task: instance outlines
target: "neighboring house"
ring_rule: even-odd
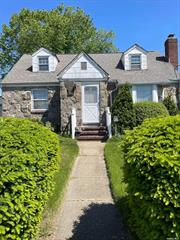
[[[106,123],[106,116],[105,112],[106,108],[111,105],[115,94],[118,87],[127,82],[132,85],[132,96],[134,102],[147,101],[159,102],[171,91],[176,102],[177,102],[176,92],[179,77],[178,66],[177,40],[173,35],[169,35],[165,43],[165,57],[160,55],[160,53],[155,51],[147,51],[140,46],[135,44],[123,53],[93,54],[88,54],[83,52],[79,54],[53,54],[46,49],[42,48],[32,55],[23,55],[4,79],[3,82],[3,116],[30,117],[39,118],[46,122],[49,121],[63,132],[69,125],[72,108],[75,108],[76,112],[77,128],[88,125],[96,124],[104,127]]]

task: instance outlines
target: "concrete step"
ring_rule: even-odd
[[[94,135],[103,136],[107,134],[107,131],[103,130],[93,130],[89,131],[85,130],[87,131],[82,131],[81,130],[80,135]]]
[[[81,128],[81,131],[99,131],[106,130],[106,127],[104,126],[95,126],[91,125],[93,126],[81,126],[80,130]]]
[[[79,140],[98,140],[105,141],[107,138],[107,136],[103,136],[93,135],[84,135],[86,136],[81,135],[79,136],[77,136],[76,139]]]

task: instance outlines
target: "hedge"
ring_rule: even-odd
[[[145,119],[149,118],[153,118],[158,116],[160,115],[164,116],[168,116],[169,115],[168,111],[164,105],[165,104],[153,102],[139,102],[134,104],[134,108],[136,120],[136,126],[142,123]]]
[[[131,91],[131,86],[127,83],[126,83],[119,88],[119,89],[116,97],[111,108],[112,115],[113,121],[115,116],[118,118],[118,123],[114,123],[114,120],[113,123],[113,127],[119,132],[117,133],[123,134],[125,129],[133,129],[133,128],[135,125],[135,116],[133,108],[133,103]]]
[[[131,131],[130,130],[126,131],[123,146],[126,164],[125,163],[126,180],[128,184],[129,204],[131,211],[131,222],[139,238],[145,240],[163,240],[168,238],[177,239],[180,237],[180,226],[179,221],[180,213],[179,209],[180,205],[180,126],[180,115],[169,117],[145,120],[143,124]]]
[[[0,118],[0,240],[8,239],[25,240],[34,239],[38,230],[38,226],[41,220],[43,210],[49,196],[53,188],[53,180],[54,174],[58,167],[59,163],[60,149],[58,136],[45,127],[39,124],[26,119],[8,118]]]
[[[163,103],[167,109],[169,113],[169,115],[173,115],[172,116],[177,114],[178,113],[178,109],[174,101],[173,100],[171,95],[170,95],[166,97],[165,97],[163,101]]]

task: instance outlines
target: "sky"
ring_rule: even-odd
[[[0,33],[2,30],[2,24],[7,24],[14,13],[18,13],[22,8],[35,9],[51,9],[62,3],[66,6],[72,6],[79,7],[92,17],[94,23],[97,28],[101,28],[115,32],[116,37],[113,43],[119,48],[120,52],[125,50],[135,43],[137,43],[147,50],[158,50],[162,53],[164,53],[164,42],[169,33],[174,33],[179,39],[180,44],[180,0],[66,0],[62,1],[58,0],[0,0]]]

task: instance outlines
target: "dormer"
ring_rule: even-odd
[[[57,67],[58,60],[56,56],[46,49],[44,48],[40,48],[39,50],[35,52],[32,56],[32,71],[35,72],[52,72],[56,70],[56,65]]]
[[[125,51],[123,55],[122,62],[123,60],[124,69],[126,70],[130,70],[134,71],[143,70],[148,68],[147,65],[147,51],[145,50],[137,44],[134,44],[134,45]]]

